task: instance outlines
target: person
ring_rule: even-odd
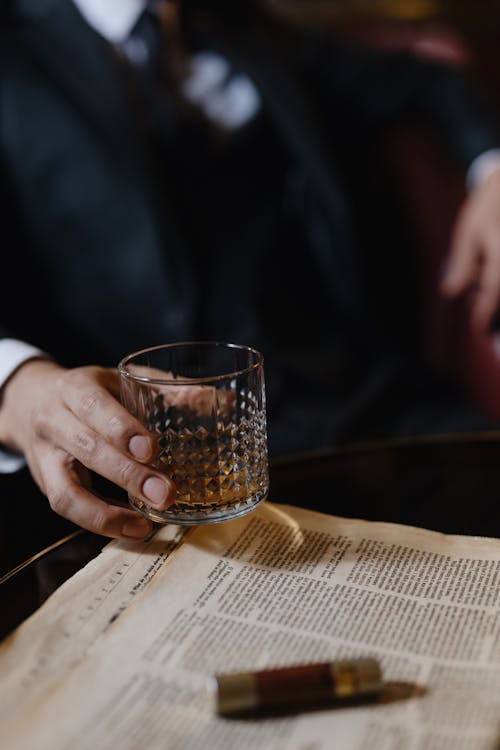
[[[484,427],[490,423],[426,369],[419,347],[418,310],[413,292],[411,256],[403,251],[394,195],[376,155],[379,138],[402,121],[418,119],[434,126],[465,171],[474,165],[483,175],[462,206],[442,292],[454,296],[475,284],[474,323],[484,327],[493,320],[500,296],[499,160],[500,126],[489,104],[463,72],[398,54],[368,52],[285,22],[261,3],[185,0],[177,5],[132,0],[11,0],[3,10],[0,168],[3,188],[4,256],[11,266],[1,277],[0,428],[4,472],[25,464],[56,514],[105,536],[141,538],[152,530],[149,522],[129,509],[105,501],[92,483],[100,477],[162,509],[175,499],[171,481],[148,465],[153,452],[152,436],[120,406],[116,365],[125,354],[154,344],[193,339],[224,339],[252,345],[265,352],[270,454],[320,447],[350,440]]]

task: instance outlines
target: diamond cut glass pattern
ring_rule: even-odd
[[[153,465],[171,477],[177,488],[177,502],[163,513],[153,509],[139,498],[131,497],[130,502],[138,510],[157,521],[187,524],[212,523],[246,514],[258,505],[268,494],[268,473],[265,395],[262,356],[254,350],[230,344],[203,342],[159,347],[132,355],[120,363],[123,404],[157,437],[158,454]]]

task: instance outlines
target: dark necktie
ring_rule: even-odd
[[[180,37],[176,7],[174,3],[167,0],[157,0],[148,3],[128,37],[119,47],[120,52],[137,74],[168,87],[172,93],[177,94],[186,70],[186,57]]]
[[[150,143],[154,151],[169,149],[175,133],[179,132],[180,124],[187,116],[192,115],[192,108],[185,100],[181,92],[183,73],[181,69],[187,57],[181,51],[182,47],[178,34],[175,6],[167,0],[158,0],[148,3],[126,40],[117,46],[117,50],[128,86],[131,100],[131,111],[136,121],[143,143]]]

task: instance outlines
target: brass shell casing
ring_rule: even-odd
[[[382,672],[377,660],[370,658],[300,665],[250,672],[216,675],[215,679],[217,712],[221,715],[231,715],[258,711],[287,710],[297,710],[323,704],[330,704],[347,699],[374,695],[379,692],[382,686]]]

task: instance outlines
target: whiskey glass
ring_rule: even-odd
[[[207,341],[173,343],[147,348],[124,357],[118,364],[122,403],[157,439],[157,452],[151,464],[156,469],[165,473],[175,483],[177,494],[176,502],[163,511],[155,509],[142,500],[129,494],[129,501],[132,507],[155,522],[185,525],[211,524],[235,518],[251,512],[267,497],[269,485],[264,370],[263,355],[253,348],[229,342]]]

